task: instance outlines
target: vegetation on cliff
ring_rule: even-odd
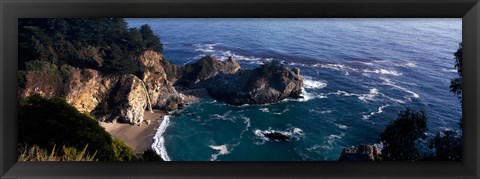
[[[90,155],[86,150],[89,146],[85,146],[82,150],[78,150],[74,147],[67,147],[63,146],[62,151],[63,154],[61,155],[58,154],[58,149],[54,146],[50,152],[42,148],[37,145],[31,146],[20,146],[19,151],[20,155],[18,161],[95,161],[95,157],[96,153]]]
[[[137,156],[133,152],[122,140],[114,139],[91,117],[79,112],[60,98],[46,99],[38,95],[34,95],[21,101],[18,112],[18,142],[20,146],[28,147],[29,146],[36,146],[27,150],[30,150],[23,153],[19,153],[20,159],[26,160],[47,155],[46,151],[52,151],[48,156],[53,155],[55,159],[62,160],[72,160],[67,156],[79,156],[77,151],[83,151],[81,156],[87,157],[86,159],[93,159],[103,161],[128,161],[137,160]],[[56,151],[55,146],[65,146]]]
[[[398,115],[397,119],[392,122],[385,128],[384,132],[380,134],[380,142],[383,143],[383,148],[382,152],[384,160],[389,160],[412,161],[417,159],[420,157],[420,153],[417,149],[415,144],[419,139],[423,139],[426,137],[425,133],[427,129],[426,122],[427,119],[425,113],[422,111],[413,111],[409,109],[404,110],[406,111],[401,111]]]
[[[18,63],[19,73],[19,87],[25,86],[25,73],[29,71],[40,71],[45,78],[45,84],[54,87],[58,97],[66,93],[65,88],[70,80],[72,68],[89,69],[93,69],[101,72],[105,75],[114,75],[133,74],[140,76],[145,69],[144,65],[139,62],[137,58],[141,53],[147,50],[152,50],[161,53],[163,50],[163,46],[159,38],[154,34],[149,25],[144,25],[139,28],[128,28],[124,19],[118,18],[90,19],[33,19],[23,18],[18,20],[19,46],[19,59]]]

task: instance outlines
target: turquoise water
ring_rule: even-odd
[[[213,55],[222,61],[232,54],[237,59],[243,68],[253,68],[265,61],[274,59],[282,61],[289,67],[297,67],[301,69],[301,74],[306,77],[304,93],[305,99],[299,100],[286,100],[275,104],[261,105],[230,106],[212,99],[203,99],[183,109],[180,116],[170,116],[156,132],[154,147],[163,158],[175,161],[310,161],[337,160],[344,147],[362,144],[373,144],[377,142],[378,136],[389,122],[395,119],[398,112],[408,107],[412,109],[425,111],[428,118],[428,136],[447,129],[460,130],[461,107],[457,98],[449,90],[450,79],[457,77],[453,56],[461,39],[461,19],[128,19],[129,26],[136,27],[148,23],[164,44],[166,58],[179,65],[193,62],[204,55]],[[282,142],[268,141],[260,132],[269,130],[279,131],[293,136],[292,141]]]

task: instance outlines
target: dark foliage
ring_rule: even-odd
[[[62,99],[56,98],[49,100],[37,95],[33,95],[28,98],[20,100],[18,116],[18,144],[38,145],[39,147],[50,151],[52,146],[64,146],[73,147],[81,151],[85,146],[89,146],[87,150],[90,154],[96,153],[96,158],[102,161],[129,161],[135,159],[132,150],[122,141],[116,140],[112,140],[111,136],[100,126],[96,120],[86,115],[81,113]],[[59,151],[59,155],[63,155],[63,151]]]
[[[435,148],[435,153],[433,157],[431,157],[435,160],[453,160],[455,161],[462,160],[462,140],[460,136],[458,136],[456,132],[452,131],[447,131],[443,132],[440,132],[436,134],[434,139],[431,142],[429,147],[431,148]]]
[[[162,52],[163,48],[159,38],[155,35],[148,25],[143,25],[139,30],[135,28],[128,29],[127,24],[124,19],[118,18],[88,19],[33,19],[21,18],[19,22],[18,30],[19,34],[19,70],[30,70],[37,69],[26,66],[32,61],[37,61],[33,65],[39,65],[46,62],[60,66],[66,64],[75,67],[96,69],[107,74],[138,74],[144,67],[140,65],[135,58],[142,52],[146,50],[153,50],[158,52]]]
[[[152,50],[159,52],[162,52],[163,50],[163,46],[160,41],[160,40],[153,32],[148,24],[145,24],[140,27],[140,31],[141,33],[147,49]]]
[[[141,160],[146,161],[163,161],[163,159],[154,151],[150,149],[145,151],[144,151],[142,155],[141,156]]]
[[[418,139],[427,137],[424,134],[427,129],[426,124],[426,116],[423,111],[419,112],[414,111],[407,109],[398,113],[397,119],[389,124],[386,128],[383,133],[380,134],[380,142],[382,142],[384,146],[382,152],[384,160],[391,160],[410,161],[419,160],[420,155],[415,146],[415,143]]]
[[[456,53],[454,53],[455,63],[455,68],[457,68],[457,72],[460,76],[460,77],[452,79],[450,85],[451,92],[452,92],[457,95],[461,103],[462,99],[462,74],[463,76],[462,69],[462,43],[460,43]]]
[[[92,118],[79,112],[74,108],[67,104],[63,99],[57,98],[50,100],[45,99],[37,95],[33,95],[21,103],[19,107],[18,118],[18,124],[19,128],[18,135],[18,143],[35,144],[43,148],[47,148],[55,145],[64,146],[62,145],[75,147],[80,150],[88,144],[89,146],[88,153],[93,153],[97,152],[98,159],[103,160],[113,160],[111,153],[113,153],[112,140],[109,134]]]

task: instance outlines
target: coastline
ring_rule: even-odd
[[[152,114],[149,110],[145,110],[144,115],[144,121],[150,121],[150,123],[142,122],[141,125],[133,125],[125,123],[115,123],[99,122],[100,126],[101,126],[114,138],[120,139],[124,140],[127,145],[132,148],[135,154],[141,154],[146,150],[150,149],[154,141],[154,136],[156,135],[157,131],[168,112],[162,110],[154,109]],[[187,105],[192,103],[199,99],[198,97],[191,95],[184,95],[185,104]]]
[[[101,126],[105,128],[105,129],[111,136],[115,138],[124,140],[127,145],[132,148],[133,152],[137,154],[141,153],[150,148],[153,141],[153,136],[155,135],[156,131],[160,124],[166,114],[163,110],[153,110],[154,114],[149,111],[147,109],[144,113],[144,117],[145,121],[150,120],[150,124],[147,125],[144,121],[140,126],[123,123],[115,123],[99,122]]]

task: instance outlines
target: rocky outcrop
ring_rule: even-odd
[[[270,140],[277,141],[287,141],[291,139],[292,138],[288,135],[282,134],[284,133],[276,132],[272,132],[268,133],[263,133],[264,136]]]
[[[254,104],[263,104],[277,102],[290,97],[293,98],[301,98],[303,82],[304,78],[300,74],[299,69],[288,69],[278,62],[270,62],[272,63],[267,63],[256,69],[238,70],[234,73],[220,73],[206,80],[200,82],[195,86],[200,86],[206,89],[213,98],[224,101],[229,104],[233,105]]]
[[[118,82],[118,77],[105,77],[101,76],[97,70],[86,69],[83,75],[80,70],[77,69],[72,71],[71,75],[72,77],[69,83],[69,91],[65,97],[66,101],[74,107],[81,112],[85,113],[89,113],[93,111],[101,101],[105,99],[114,85]]]
[[[354,146],[344,148],[338,160],[341,161],[380,161],[381,159],[381,154],[380,150],[375,147],[376,146],[361,144],[358,148]]]
[[[188,64],[180,68],[179,72],[181,77],[176,83],[176,85],[180,85],[185,86],[191,88],[197,88],[201,87],[197,84],[206,80],[211,78],[219,74],[233,74],[239,71],[241,67],[232,57],[225,61],[220,61],[211,56],[204,56],[196,62],[192,64]]]
[[[127,123],[136,124],[143,122],[144,118],[144,112],[147,106],[147,100],[144,89],[142,83],[139,78],[134,75],[129,74],[121,77],[114,88],[112,89],[112,93],[109,94],[109,104],[111,111],[111,117],[109,121],[115,121]]]
[[[175,89],[173,85],[173,81],[175,80],[177,68],[175,65],[168,63],[165,59],[162,54],[151,51],[147,51],[139,57],[140,62],[146,67],[146,69],[143,74],[143,80],[146,84],[148,93],[150,97],[151,101],[155,108],[161,109],[169,111],[174,110],[182,106],[183,106],[183,96]]]
[[[48,98],[58,97],[65,98],[68,103],[73,106],[81,112],[95,115],[100,121],[115,122],[124,122],[133,124],[137,124],[144,121],[143,114],[148,105],[148,97],[155,108],[167,110],[174,110],[183,105],[183,96],[176,91],[171,80],[176,79],[168,77],[165,67],[168,67],[168,72],[176,73],[176,66],[165,61],[164,57],[159,53],[152,51],[146,51],[137,58],[145,67],[144,72],[138,76],[132,74],[105,76],[98,71],[91,69],[87,69],[71,68],[64,70],[68,78],[63,84],[58,82],[63,80],[61,79],[51,71],[47,70],[30,71],[19,75],[25,85],[19,87],[19,97],[26,97],[36,93]],[[143,86],[142,81],[144,82],[145,86]],[[146,91],[148,95],[147,99]]]

